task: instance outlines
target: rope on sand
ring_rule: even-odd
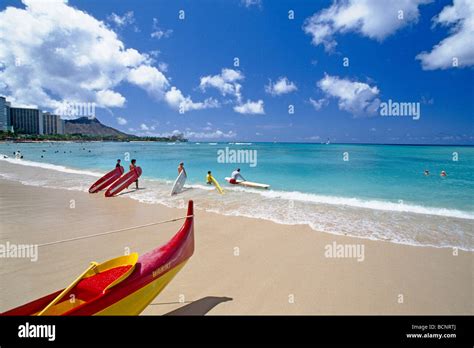
[[[186,215],[188,216],[173,219],[156,222],[151,223],[137,226],[114,230],[100,233],[77,237],[68,239],[61,240],[40,244],[36,245],[39,247],[48,246],[52,245],[65,243],[78,240],[90,238],[121,232],[147,227],[155,225],[165,224],[166,223],[173,222],[186,219],[195,216],[193,215]]]

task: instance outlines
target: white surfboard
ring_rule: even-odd
[[[174,195],[182,191],[183,188],[187,177],[184,170],[178,175],[178,176],[175,181],[172,188],[171,193],[171,195]]]
[[[271,186],[270,185],[258,183],[247,181],[237,181],[237,185],[254,188],[267,189]],[[231,177],[227,177],[224,179],[228,182],[230,182]]]

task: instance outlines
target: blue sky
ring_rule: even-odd
[[[55,110],[61,101],[97,103],[96,115],[102,122],[126,132],[144,135],[165,135],[181,132],[194,141],[271,141],[322,142],[329,138],[333,142],[368,143],[474,144],[473,120],[474,5],[467,0],[430,2],[426,0],[383,1],[270,1],[266,0],[134,1],[49,0],[49,4],[27,0],[2,2],[0,18],[0,93],[19,105],[37,105],[44,109]],[[410,116],[386,117],[380,115],[380,105],[390,99],[396,103],[420,103],[419,119]],[[289,105],[294,105],[294,114],[288,113]],[[290,10],[294,11],[294,19],[287,18]],[[349,66],[343,66],[344,57],[349,59]],[[236,56],[241,64],[234,66]],[[185,18],[178,18],[183,9]],[[24,26],[12,25],[21,21]],[[20,57],[21,64],[13,64]]]

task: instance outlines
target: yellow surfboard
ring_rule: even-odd
[[[213,183],[220,194],[223,194],[224,192],[223,190],[217,181],[214,177],[211,177],[211,182]]]

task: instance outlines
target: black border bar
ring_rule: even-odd
[[[1,329],[0,346],[4,348],[17,345],[32,345],[37,346],[75,344],[115,344],[129,344],[136,346],[151,344],[168,345],[191,344],[220,344],[225,345],[231,343],[244,344],[248,343],[269,344],[313,344],[317,343],[330,345],[381,344],[398,345],[402,344],[434,346],[439,345],[472,347],[474,341],[473,316],[198,316],[141,316],[137,317],[0,317],[0,325]],[[20,325],[55,325],[55,340],[51,342],[46,338],[22,338],[18,336]],[[455,337],[443,338],[434,338],[433,334],[455,334]],[[406,334],[422,334],[431,337],[415,338],[408,338]]]

